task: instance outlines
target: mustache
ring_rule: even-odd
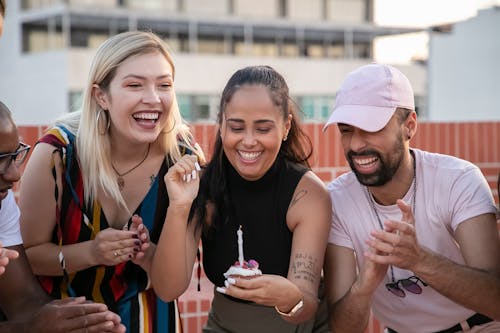
[[[367,150],[359,152],[355,152],[351,150],[350,149],[347,153],[347,155],[348,159],[352,159],[354,157],[373,156],[375,156],[380,159],[381,156],[380,156],[379,152],[378,152],[374,150]]]

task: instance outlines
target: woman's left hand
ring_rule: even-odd
[[[144,269],[149,272],[149,268],[150,268],[155,246],[150,240],[149,232],[146,226],[142,222],[142,218],[136,214],[131,217],[132,222],[128,230],[137,232],[138,237],[140,244],[134,250],[134,255],[131,260],[134,263],[141,266]]]
[[[238,277],[234,278],[230,277],[226,280],[224,288],[217,288],[218,291],[230,296],[254,302],[262,305],[271,306],[277,306],[282,309],[290,308],[297,304],[299,300],[303,298],[303,294],[296,285],[286,278],[278,275],[265,274],[263,275],[250,278]]]

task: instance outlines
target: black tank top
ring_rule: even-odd
[[[209,280],[217,286],[223,286],[225,280],[223,273],[238,260],[237,230],[241,224],[243,233],[243,249],[245,260],[253,259],[259,262],[261,271],[265,274],[274,274],[287,277],[291,251],[292,234],[286,223],[286,215],[296,187],[301,178],[309,169],[302,165],[290,162],[278,156],[275,163],[261,179],[254,181],[244,180],[230,164],[226,167],[227,189],[231,206],[227,213],[218,221],[213,221],[213,226],[208,233],[202,236],[204,269]]]

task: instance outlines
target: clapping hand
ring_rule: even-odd
[[[150,240],[149,232],[146,226],[144,225],[141,217],[137,215],[133,215],[131,219],[131,223],[129,229],[130,231],[135,232],[140,243],[139,244],[136,249],[137,250],[135,254],[132,258],[132,260],[135,264],[139,265],[148,272],[155,248],[155,244],[153,244]]]
[[[419,262],[423,251],[418,242],[415,230],[415,220],[410,206],[401,200],[397,200],[397,204],[402,213],[402,221],[394,221],[390,220],[384,221],[385,230],[376,230],[371,233],[372,238],[366,242],[374,251],[366,253],[365,256],[376,263],[396,266],[405,269],[410,269]]]
[[[92,255],[96,265],[100,264],[103,265],[112,266],[130,260],[135,257],[141,247],[141,243],[137,231],[119,230],[112,228],[107,228],[98,233],[93,241],[94,243],[92,247]]]

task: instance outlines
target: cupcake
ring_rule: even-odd
[[[263,274],[259,268],[259,263],[255,260],[252,259],[248,261],[242,261],[244,262],[237,261],[223,274],[226,279],[229,277],[242,277],[249,278]]]

